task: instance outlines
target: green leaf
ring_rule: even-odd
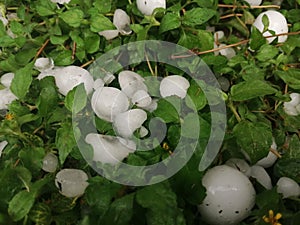
[[[265,209],[267,207],[272,208],[274,211],[274,206],[278,205],[279,202],[281,198],[280,194],[278,194],[276,188],[271,189],[273,190],[265,190],[264,192],[260,193],[256,196],[256,202],[257,206],[261,209]]]
[[[31,208],[29,215],[29,217],[35,224],[39,224],[48,225],[51,223],[51,208],[45,203],[40,202],[36,204]]]
[[[42,162],[45,155],[45,151],[44,148],[33,147],[31,148],[27,148],[20,151],[19,154],[18,153],[20,159],[24,165],[25,166],[35,175],[36,174],[41,170],[42,166]]]
[[[272,143],[272,131],[270,127],[264,123],[260,122],[255,122],[255,123],[247,121],[242,121],[235,126],[233,130],[233,133],[236,139],[236,141],[241,148],[243,150],[247,153],[251,160],[253,164],[267,155],[269,152],[270,147]]]
[[[51,53],[50,56],[54,61],[54,64],[57,66],[64,66],[71,65],[74,61],[74,59],[72,57],[72,52],[73,51],[64,49],[64,50],[52,53],[54,54],[52,55]]]
[[[68,122],[66,122],[62,124],[62,127],[57,130],[55,142],[57,149],[58,147],[59,155],[59,159],[61,164],[63,164],[68,155],[70,154],[72,150],[76,145],[75,137],[74,136],[72,124]]]
[[[252,26],[251,34],[250,39],[250,48],[253,50],[257,50],[263,45],[267,43],[266,39],[258,29],[254,26]]]
[[[11,88],[12,92],[20,99],[23,99],[29,90],[29,88],[31,84],[33,78],[32,77],[32,72],[33,64],[31,63],[32,64],[27,64],[26,66],[22,68],[17,71],[16,71],[13,81],[12,79]]]
[[[288,177],[294,180],[298,183],[300,183],[300,158],[293,159],[289,158],[283,158],[279,160],[278,160],[274,167],[274,173],[278,178],[283,177]]]
[[[192,109],[200,110],[206,106],[207,102],[206,97],[204,93],[196,82],[197,81],[192,80],[190,83],[190,86],[187,92],[187,96],[185,100],[188,107],[189,107]]]
[[[279,70],[275,71],[275,74],[281,78],[284,82],[292,88],[296,90],[300,90],[300,78],[299,80],[300,74],[300,69],[289,68],[287,71],[281,71]]]
[[[262,33],[263,33],[268,30],[269,24],[269,19],[267,15],[265,13],[262,18],[262,23],[263,21],[264,28]]]
[[[243,101],[251,99],[257,97],[273,94],[277,92],[277,90],[269,85],[269,84],[263,81],[259,80],[246,80],[248,81],[241,82],[231,87],[231,97],[233,101]]]
[[[84,14],[82,10],[78,9],[71,9],[67,11],[62,13],[60,16],[61,19],[65,22],[72,27],[79,27],[84,17]]]
[[[299,137],[297,135],[293,135],[289,141],[289,146],[285,155],[285,157],[292,159],[300,159],[300,150],[299,152],[300,141]]]
[[[160,24],[159,32],[161,33],[178,28],[180,27],[181,23],[180,18],[178,14],[171,13],[167,13],[163,18]]]
[[[142,207],[147,209],[146,215],[147,223],[149,225],[184,225],[185,223],[182,212],[177,208],[177,204],[176,195],[172,190],[168,184],[164,183],[160,183],[149,186],[137,191],[136,195],[136,199],[137,203],[141,205]]]
[[[189,26],[201,25],[211,19],[216,13],[216,11],[211,9],[203,8],[194,8],[185,12],[183,19],[183,24]]]
[[[94,53],[99,50],[100,40],[100,36],[95,34],[96,35],[93,35],[86,37],[84,41],[85,41],[85,48],[88,54],[89,52],[90,54]]]
[[[14,196],[12,200],[9,203],[8,212],[11,217],[14,221],[18,221],[25,217],[29,212],[33,205],[35,201],[35,192],[28,192],[27,190],[23,190]]]
[[[113,24],[108,18],[101,14],[94,16],[91,18],[91,23],[90,28],[92,32],[98,32],[106,30],[115,30],[116,28]]]
[[[93,4],[97,9],[99,12],[100,13],[109,13],[111,10],[111,2],[112,4],[111,0],[95,0]]]
[[[15,40],[9,36],[2,36],[4,37],[0,37],[0,47],[11,47],[15,45]]]
[[[38,1],[37,1],[35,6],[37,13],[41,16],[49,16],[55,14],[56,4],[48,0],[40,0]]]
[[[14,20],[10,22],[10,28],[11,30],[14,34],[19,35],[23,33],[24,31],[24,26],[20,23]]]
[[[134,193],[132,194],[128,194],[124,196],[121,198],[115,200],[111,205],[101,221],[101,224],[108,224],[123,225],[127,225],[129,224],[133,214],[133,200],[135,195]]]
[[[256,56],[256,57],[258,60],[263,62],[271,59],[275,58],[276,56],[279,52],[278,48],[272,45],[266,44],[262,46],[261,47],[259,50],[257,55]]]
[[[65,105],[67,109],[76,114],[82,110],[86,105],[87,101],[87,96],[85,88],[83,83],[72,89],[74,90],[69,91],[65,99]],[[76,97],[77,101],[74,102],[75,92],[76,94],[76,96],[80,96],[80,98]]]
[[[20,65],[25,65],[27,64],[33,59],[37,52],[37,49],[33,48],[29,48],[31,49],[25,49],[17,53],[15,58],[16,62]]]
[[[160,99],[158,102],[158,104],[157,109],[153,112],[155,116],[160,118],[164,120],[167,123],[174,122],[178,122],[179,120],[179,113],[171,102],[165,99]]]

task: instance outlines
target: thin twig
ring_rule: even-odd
[[[95,61],[95,59],[93,59],[80,66],[82,68],[83,68],[89,65]]]
[[[280,6],[276,5],[268,5],[254,6],[250,6],[244,5],[240,6],[234,5],[218,4],[218,7],[223,8],[249,8],[256,9],[271,8],[275,8],[280,9]]]
[[[278,151],[272,148],[268,149],[275,155],[279,158],[283,158],[282,157]]]
[[[155,74],[153,70],[150,62],[148,57],[147,53],[145,53],[146,61],[149,69],[153,77],[154,75],[155,77]]]
[[[49,43],[50,39],[47,39],[43,44],[36,54],[34,58],[35,61],[43,51],[47,45]]]
[[[230,14],[226,15],[220,17],[221,21],[222,19],[226,19],[232,17],[241,17],[244,15],[242,14]]]

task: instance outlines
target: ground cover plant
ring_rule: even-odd
[[[150,1],[74,0],[0,0],[0,224],[55,224],[180,225],[217,224],[298,225],[300,220],[300,38],[300,0],[251,1],[225,0]],[[165,179],[160,176],[147,178],[151,185],[129,185],[111,181],[97,172],[110,173],[110,168],[121,169],[120,160],[129,165],[146,167],[176,156],[178,144],[187,152],[194,148],[193,154],[175,174]],[[210,137],[214,136],[212,118],[223,120],[226,114],[224,138],[208,166],[199,169],[199,163],[204,156]],[[182,46],[180,54],[172,55],[170,59],[177,60],[179,67],[152,59],[150,53],[156,56],[167,55],[166,51],[156,46],[147,52],[141,51],[139,43],[150,41],[164,41]],[[206,85],[207,77],[192,77],[186,71],[193,72],[201,60],[207,65],[202,72],[210,69],[221,88],[215,91]],[[112,64],[101,62],[101,58],[123,45],[127,46],[128,54],[116,54]],[[224,104],[225,111],[212,112],[213,106]],[[148,176],[144,174],[126,174],[128,180],[138,176]],[[82,129],[92,124],[96,130]],[[213,99],[208,99],[207,93],[212,93]],[[193,128],[199,125],[199,131]]]

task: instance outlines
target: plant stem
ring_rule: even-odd
[[[280,9],[280,6],[276,5],[267,5],[257,6],[253,6],[241,5],[243,6],[232,5],[222,4],[218,4],[218,7],[223,8],[247,8],[258,9],[271,8],[275,8]]]
[[[47,45],[49,43],[50,39],[47,39],[43,44],[36,54],[34,58],[35,61],[43,51]]]
[[[230,101],[228,105],[228,106],[234,115],[238,122],[241,122],[242,120],[235,107],[234,106],[232,101]]]
[[[222,19],[226,19],[232,17],[240,17],[244,15],[242,14],[238,14],[240,13],[236,14],[232,13],[232,14],[225,15],[220,17],[221,21]]]

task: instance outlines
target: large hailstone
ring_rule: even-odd
[[[107,121],[112,122],[114,117],[119,113],[127,111],[129,107],[129,102],[128,98],[123,92],[116,88],[112,87],[103,87],[98,89],[93,93],[91,101],[91,105],[93,110],[99,118],[100,118]]]
[[[86,70],[80,67],[76,66],[67,66],[56,72],[55,77],[55,81],[60,93],[66,96],[68,93],[70,91],[75,87],[82,83],[83,83],[87,94],[91,93],[93,89],[94,82],[93,78],[90,73]]]
[[[114,165],[120,162],[125,158],[129,155],[127,154],[134,152],[136,149],[136,144],[132,141],[128,140],[118,137],[106,135],[103,135],[95,133],[91,133],[86,136],[85,140],[88,144],[92,145],[94,151],[93,160],[93,161],[98,162],[107,163],[113,165]]]
[[[133,109],[126,111],[127,112],[120,113],[114,118],[113,123],[115,129],[118,135],[119,135],[125,138],[129,138],[133,135],[134,131],[141,127],[147,118],[147,116],[146,112],[140,109]]]
[[[145,15],[151,15],[156,8],[162,8],[166,9],[166,0],[137,0],[136,3],[137,3],[137,7],[140,11],[142,13]]]
[[[187,89],[188,89],[190,85],[188,80],[185,78],[181,76],[177,75],[172,75],[164,78],[162,80],[160,84],[160,93],[163,98],[174,95],[184,99],[187,93]]]
[[[121,9],[116,9],[116,11],[114,13],[113,19],[113,23],[117,29],[115,30],[107,30],[99,32],[99,35],[103,36],[108,40],[109,40],[113,39],[119,35],[119,33],[122,35],[128,35],[132,33],[132,31],[130,28],[130,18],[127,14],[126,12]]]
[[[136,92],[140,90],[144,90],[146,92],[148,91],[147,87],[144,83],[145,80],[138,74],[134,72],[126,70],[123,71],[118,74],[118,81],[120,85],[122,91],[130,98],[132,98]]]
[[[263,32],[264,28],[263,20],[262,20],[264,15],[268,16],[269,22],[268,30],[274,31],[276,35],[277,34],[287,33],[288,31],[288,25],[285,16],[283,15],[279,12],[273,10],[269,10],[265,12],[263,12],[258,16],[253,24],[260,32]],[[278,36],[278,43],[282,43],[286,41],[288,36],[286,35],[282,35],[284,36]],[[268,43],[270,43],[276,39],[276,37],[271,37],[267,38]],[[264,37],[268,36],[272,36],[272,34],[268,31],[263,33]]]
[[[202,216],[205,221],[212,225],[233,225],[237,224],[250,215],[251,210],[255,203],[255,198],[256,194],[253,186],[249,180],[244,174],[237,170],[225,165],[220,165],[222,166],[217,166],[207,171],[203,178],[202,183],[206,189],[207,196],[199,207],[199,210]]]
[[[294,197],[298,197],[300,194],[300,188],[297,182],[290,178],[286,177],[282,177],[278,180],[277,185],[277,192],[283,194],[283,198]]]
[[[300,94],[298,93],[291,93],[290,96],[291,100],[288,102],[284,102],[284,110],[286,113],[287,114],[292,116],[296,116],[300,114]]]
[[[86,181],[88,180],[88,176],[87,175],[84,171],[76,169],[63,169],[56,174],[55,183],[56,185],[59,189],[61,194],[67,197],[74,198],[74,197],[78,197],[84,194],[86,187],[90,184]]]

